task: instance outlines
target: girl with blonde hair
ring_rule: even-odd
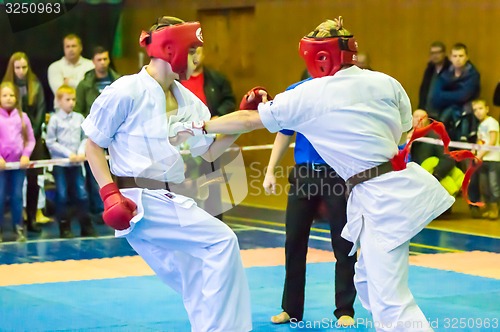
[[[20,110],[18,102],[19,99],[17,89],[12,82],[4,82],[0,84],[0,241],[4,240],[1,237],[4,214],[4,208],[7,196],[10,196],[11,215],[17,237],[16,241],[26,241],[25,232],[23,225],[22,211],[23,207],[22,192],[22,188],[26,173],[26,169],[30,163],[30,157],[35,145],[35,140],[31,123],[27,115]],[[6,170],[6,162],[20,162],[20,169],[14,169]]]
[[[19,100],[20,110],[27,114],[31,122],[36,142],[36,143],[31,159],[36,160],[47,159],[48,155],[42,137],[42,125],[45,120],[46,108],[44,93],[42,86],[37,76],[32,70],[28,56],[23,52],[15,52],[10,57],[3,80],[13,82],[18,89],[20,96]],[[38,178],[43,171],[40,167],[36,169],[29,169],[27,172],[27,184],[26,205],[27,219],[26,221],[28,230],[39,233],[41,230],[36,221],[46,222],[51,220],[44,216],[41,209],[38,210],[40,191],[44,189],[39,187]],[[41,204],[41,208],[46,204]]]

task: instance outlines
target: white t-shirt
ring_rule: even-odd
[[[302,133],[311,143],[320,155],[345,180],[360,172],[378,165],[391,159],[397,152],[402,133],[410,130],[412,126],[412,118],[410,101],[402,86],[393,78],[382,73],[362,69],[353,66],[338,72],[334,75],[311,80],[300,85],[293,89],[277,95],[273,101],[259,105],[259,113],[266,128],[273,132],[283,129],[289,129]],[[454,200],[433,176],[414,163],[410,163],[405,170],[387,173],[355,186],[349,198],[347,210],[348,222],[342,233],[343,237],[357,244],[363,221],[372,223],[377,238],[387,251],[394,249],[415,235],[432,220],[451,206]],[[355,253],[356,245],[351,253]]]
[[[499,122],[489,115],[488,117],[479,124],[478,131],[478,144],[491,145],[496,146],[496,147],[500,146],[499,142],[500,138],[499,129]],[[483,158],[484,161],[495,161],[500,162],[500,151],[489,151]],[[490,139],[490,132],[497,132],[497,140],[495,144],[491,144]]]
[[[86,72],[90,70],[95,68],[92,61],[81,56],[78,61],[74,64],[67,61],[65,57],[62,57],[61,59],[54,62],[49,66],[47,75],[49,85],[54,95],[54,108],[58,109],[57,100],[55,96],[58,88],[64,84],[64,80],[66,77],[68,81],[68,85],[76,89],[80,81],[82,81],[84,77]]]
[[[67,61],[65,57],[62,57],[61,59],[54,62],[49,66],[48,71],[48,79],[51,90],[55,94],[57,90],[64,83],[64,78],[68,78],[68,85],[76,89],[79,82],[83,79],[86,72],[92,69],[94,69],[94,65],[92,61],[81,56],[78,61],[74,64]]]

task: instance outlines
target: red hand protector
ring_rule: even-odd
[[[478,159],[471,151],[465,150],[459,150],[457,151],[453,151],[449,154],[458,162],[468,159],[471,159],[471,162],[468,167],[465,174],[461,189],[462,191],[462,196],[465,201],[470,205],[481,207],[485,206],[483,202],[471,202],[468,197],[468,188],[471,178],[472,174],[481,166],[482,160]]]
[[[464,200],[470,205],[482,207],[485,204],[481,202],[471,202],[468,198],[468,186],[472,175],[482,163],[471,151],[463,150],[454,151],[450,152],[448,147],[450,142],[451,141],[443,123],[434,120],[430,124],[424,127],[415,129],[409,141],[403,150],[399,151],[390,161],[394,170],[397,171],[405,169],[408,155],[411,144],[413,141],[426,135],[431,131],[436,132],[439,136],[443,143],[444,149],[444,153],[450,155],[455,161],[459,162],[470,158],[472,161],[467,170],[461,187]]]
[[[124,230],[130,227],[130,221],[134,216],[133,212],[136,210],[137,206],[133,201],[123,196],[120,192],[116,184],[112,182],[101,188],[99,192],[104,204],[103,221],[109,226],[117,230]]]
[[[428,125],[424,127],[414,129],[413,133],[409,140],[404,149],[400,151],[390,160],[393,168],[396,171],[402,170],[406,168],[407,159],[408,159],[409,150],[413,141],[419,138],[426,136],[429,132],[433,131],[437,133],[443,142],[444,148],[445,153],[449,154],[448,146],[451,141],[442,122],[434,121]]]
[[[239,109],[242,110],[257,110],[258,106],[258,104],[262,102],[262,96],[259,92],[259,90],[265,91],[267,93],[267,97],[268,101],[273,99],[273,98],[268,92],[266,88],[259,86],[257,86],[248,91],[243,97],[240,103]],[[248,100],[248,99],[253,91],[255,96],[252,100]]]

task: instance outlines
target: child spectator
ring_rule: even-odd
[[[495,221],[498,217],[498,203],[500,199],[500,183],[499,179],[500,171],[500,151],[491,151],[482,149],[477,152],[477,158],[481,159],[483,162],[479,170],[479,175],[480,189],[481,193],[484,197],[486,204],[486,208],[481,217]],[[477,143],[483,145],[499,147],[499,124],[497,120],[488,115],[489,109],[485,100],[477,99],[472,102],[472,106],[475,116],[479,122]]]
[[[48,158],[48,154],[41,136],[42,132],[41,128],[45,117],[46,110],[44,93],[43,88],[38,78],[33,71],[30,64],[28,56],[22,52],[17,52],[11,55],[3,80],[13,82],[17,87],[19,94],[19,105],[21,110],[28,115],[32,126],[36,143],[33,152],[30,156],[31,160],[40,160]],[[39,178],[43,173],[43,168],[32,168],[27,170],[27,182],[26,209],[27,217],[25,222],[28,231],[40,233],[41,229],[36,221],[49,222],[48,218],[44,216],[41,209],[45,204],[38,208],[40,193],[44,197],[43,187],[38,186]]]
[[[4,221],[4,210],[6,199],[10,195],[11,216],[16,235],[16,241],[21,242],[26,241],[25,230],[23,224],[23,218],[22,214],[23,208],[22,190],[27,168],[30,162],[30,157],[35,145],[35,140],[32,127],[29,117],[19,109],[19,102],[18,91],[12,82],[4,82],[0,84],[0,242],[3,241],[2,234],[2,228]],[[20,169],[14,169],[6,170],[6,162],[20,162]]]
[[[83,115],[73,111],[75,105],[76,95],[76,90],[72,87],[63,84],[56,92],[56,98],[59,108],[50,119],[47,128],[47,133],[46,142],[51,158],[69,158],[70,162],[68,165],[60,166],[54,166],[53,170],[53,174],[56,187],[56,218],[59,224],[60,234],[60,238],[70,238],[75,237],[71,231],[71,224],[72,213],[70,213],[71,202],[75,207],[75,211],[81,227],[81,236],[96,236],[96,233],[91,223],[89,212],[89,204],[87,191],[85,189],[85,179],[83,174],[81,162],[85,161],[85,148],[86,138],[80,126],[84,119]]]

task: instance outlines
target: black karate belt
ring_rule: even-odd
[[[147,178],[137,177],[124,177],[114,176],[114,180],[117,185],[119,189],[132,188],[139,188],[153,190],[161,190],[165,189],[172,193],[165,194],[171,198],[172,198],[174,194],[178,194],[193,198],[205,199],[198,197],[200,190],[197,186],[197,182],[190,182],[189,180],[182,183],[170,183],[151,179]]]
[[[153,190],[164,189],[170,191],[170,187],[168,182],[164,182],[147,178],[124,177],[114,176],[115,182],[120,189],[131,188],[140,188]]]
[[[379,176],[390,172],[394,170],[390,160],[379,165],[361,172],[349,178],[346,182],[346,198],[348,198],[354,186]]]

